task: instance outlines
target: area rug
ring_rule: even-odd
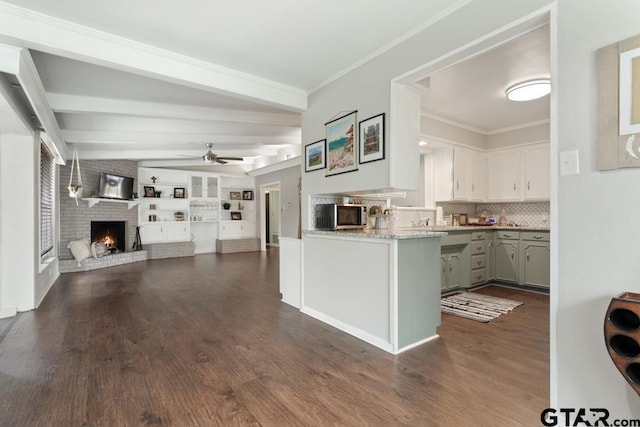
[[[493,319],[512,310],[524,303],[507,299],[468,292],[443,297],[441,300],[441,312],[482,322],[488,322]]]

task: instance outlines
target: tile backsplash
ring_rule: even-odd
[[[533,202],[529,203],[481,203],[475,204],[447,203],[437,204],[443,207],[444,213],[467,213],[470,218],[479,216],[481,214],[485,213],[490,217],[494,217],[497,221],[503,213],[508,222],[517,225],[539,227],[549,227],[550,223],[550,202]]]

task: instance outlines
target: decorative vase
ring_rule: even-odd
[[[625,292],[612,299],[607,310],[604,323],[604,331],[606,347],[613,362],[624,378],[640,396],[640,294],[629,292]]]

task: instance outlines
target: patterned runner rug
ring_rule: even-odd
[[[506,299],[468,292],[443,297],[441,300],[441,312],[482,322],[488,322],[493,319],[512,310],[524,303]]]

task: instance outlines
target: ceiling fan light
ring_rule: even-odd
[[[213,163],[215,160],[215,158],[211,152],[212,151],[208,151],[205,155],[202,156],[203,161],[206,163]]]
[[[518,83],[509,87],[505,92],[507,99],[514,101],[527,101],[537,99],[547,95],[551,92],[551,86],[550,79],[535,79]]]

